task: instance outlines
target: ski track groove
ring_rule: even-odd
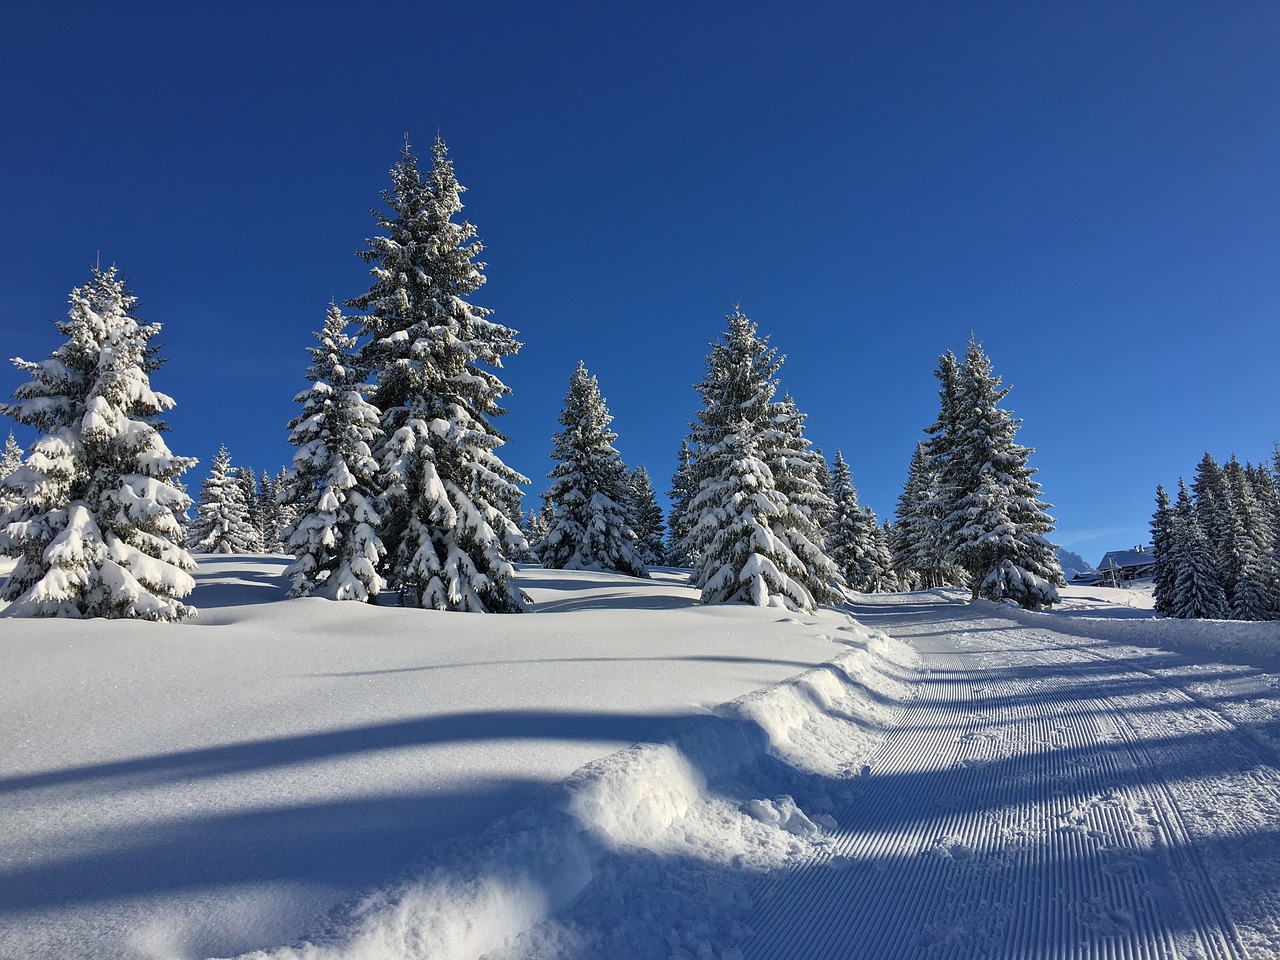
[[[922,653],[917,696],[871,760],[871,776],[855,779],[855,797],[835,813],[839,827],[825,848],[797,869],[774,871],[756,887],[745,958],[878,958],[1067,957],[1095,960],[1239,960],[1247,954],[1195,848],[1175,796],[1161,779],[1142,732],[1123,703],[1087,673],[1071,676],[1072,658],[1116,667],[1106,678],[1112,691],[1136,672],[1156,688],[1157,703],[1200,707],[1207,722],[1225,732],[1237,729],[1206,704],[1159,676],[1127,661],[1074,648],[1045,651],[1047,638],[1009,629],[989,633],[1012,645],[991,661],[965,651]],[[961,637],[972,624],[955,617],[954,629]],[[1052,680],[1034,676],[1046,668],[1056,672]]]

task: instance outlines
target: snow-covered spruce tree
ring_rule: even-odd
[[[1196,469],[1191,486],[1195,509],[1195,517],[1203,534],[1210,564],[1229,606],[1232,600],[1232,593],[1238,577],[1237,560],[1234,548],[1234,526],[1231,514],[1230,494],[1221,468],[1207,450]]]
[[[524,556],[528,559],[536,562],[538,549],[549,528],[550,510],[545,503],[540,511],[531,509],[523,516],[522,531],[529,546],[528,552]]]
[[[830,465],[827,462],[821,448],[814,447],[812,453],[814,460],[814,477],[823,495],[823,499],[813,518],[825,540],[836,517],[836,508],[833,490],[833,477]]]
[[[17,443],[11,431],[7,438],[3,451],[0,455],[0,516],[17,505],[21,502],[21,495],[18,487],[8,485],[9,479],[14,476],[22,465],[23,453],[21,446]]]
[[[799,412],[789,395],[773,405],[772,425],[760,435],[760,454],[773,473],[778,491],[786,498],[788,515],[782,525],[791,532],[791,545],[805,566],[801,580],[818,603],[836,603],[843,600],[843,581],[838,569],[826,552],[822,519],[834,514],[834,505],[822,485],[821,473],[826,464],[804,435],[805,414]]]
[[[1027,462],[1032,450],[1015,443],[1020,421],[998,405],[1010,392],[992,372],[990,362],[977,342],[971,339],[960,374],[954,429],[944,473],[953,508],[943,524],[943,538],[951,559],[967,571],[973,596],[995,600],[1012,599],[1029,610],[1059,602],[1056,587],[1064,582],[1055,549],[1045,537],[1054,527],[1039,496],[1041,485],[1032,479],[1036,471]]]
[[[264,534],[265,516],[255,472],[252,467],[240,467],[235,469],[236,480],[240,483],[247,512],[248,523],[253,532],[251,546],[247,552],[261,553],[264,549]]]
[[[809,603],[839,601],[844,583],[833,561],[823,552],[822,535],[800,497],[817,492],[811,463],[795,453],[811,450],[801,431],[803,419],[789,403],[773,401],[778,385],[775,377],[782,361],[739,308],[727,318],[728,328],[707,358],[707,373],[696,388],[704,402],[692,429],[688,483],[698,486],[683,522],[689,530],[684,550],[694,561],[693,583],[703,588],[704,602],[717,602],[725,582],[720,570],[738,558],[739,546],[725,543],[723,530],[755,531],[755,526],[724,512],[707,493],[717,489],[729,494],[745,485],[760,484],[756,461],[767,469],[772,507],[755,515],[755,522],[767,521],[771,538],[747,543],[748,553],[755,549],[780,575],[773,589],[788,604],[798,602],[790,583],[800,584]],[[748,592],[733,592],[735,599],[772,603],[765,580]],[[702,552],[714,544],[718,553],[708,555]],[[751,571],[758,568],[758,561],[745,561]],[[743,477],[729,479],[733,470],[743,471]],[[705,588],[712,581],[717,589]]]
[[[1226,619],[1228,611],[1227,599],[1215,573],[1212,555],[1196,513],[1196,509],[1185,483],[1180,478],[1178,495],[1175,506],[1170,546],[1176,572],[1170,616],[1181,619]]]
[[[1232,525],[1232,542],[1235,579],[1232,585],[1229,615],[1233,620],[1256,621],[1275,619],[1280,613],[1280,591],[1276,585],[1280,577],[1273,548],[1274,537],[1269,518],[1255,495],[1255,486],[1237,458],[1232,457],[1223,472],[1227,484]]]
[[[1150,524],[1152,549],[1155,559],[1153,578],[1153,594],[1156,611],[1167,618],[1173,616],[1175,587],[1177,575],[1176,559],[1173,554],[1173,547],[1175,515],[1169,496],[1161,484],[1156,487],[1156,508]]]
[[[363,375],[351,358],[356,341],[346,333],[349,322],[336,305],[330,306],[323,329],[314,335],[320,345],[307,348],[312,360],[307,376],[312,386],[295,397],[303,409],[290,423],[290,442],[298,448],[286,481],[286,498],[295,506],[296,518],[285,532],[288,552],[296,559],[285,572],[292,578],[291,596],[318,596],[333,600],[370,601],[386,586],[377,568],[386,552],[376,531],[379,518],[372,504],[379,471],[371,449],[380,437],[379,412],[361,394]]]
[[[553,482],[544,496],[551,509],[548,531],[539,548],[539,556],[544,566],[555,569],[611,570],[639,577],[648,577],[631,521],[631,476],[613,444],[618,435],[608,427],[612,420],[596,381],[580,360],[566,395],[559,421],[565,429],[555,435],[551,457],[557,464],[549,475]]]
[[[260,548],[260,538],[252,523],[243,483],[237,470],[232,466],[230,455],[223,444],[211,464],[209,476],[203,481],[194,516],[188,530],[188,546],[195,552],[211,554],[240,554],[257,552]]]
[[[923,589],[931,589],[963,582],[961,570],[948,561],[941,533],[941,503],[938,497],[940,486],[939,472],[928,452],[928,444],[918,443],[913,454],[902,494],[898,497],[893,548],[899,564],[907,573],[904,579]]]
[[[698,519],[689,536],[698,557],[693,578],[704,603],[746,602],[760,606],[782,606],[797,612],[814,610],[814,599],[799,578],[805,566],[790,547],[783,522],[789,513],[785,497],[777,490],[769,466],[756,454],[753,425],[742,420],[736,429],[704,454],[721,468],[717,474],[704,480],[690,507]]]
[[[385,235],[372,238],[360,257],[373,265],[371,290],[346,305],[366,312],[358,319],[369,338],[358,358],[376,383],[370,400],[381,412],[382,440],[374,452],[381,468],[380,535],[387,549],[387,580],[400,591],[401,604],[453,611],[520,612],[526,600],[513,581],[515,570],[509,558],[523,555],[528,548],[509,505],[520,502],[519,484],[529,481],[503,463],[495,451],[506,441],[491,422],[503,412],[498,401],[510,391],[493,371],[520,348],[513,331],[488,319],[491,311],[468,301],[484,282],[475,227],[455,220],[462,191],[442,140],[436,139],[431,170],[423,177],[407,141],[400,162],[391,170],[392,190],[383,194],[391,213],[374,213]]]
[[[688,438],[681,442],[677,467],[669,494],[672,506],[668,515],[668,536],[667,555],[670,563],[677,566],[692,566],[693,558],[688,552],[688,541],[690,514],[690,505],[697,492],[697,483],[693,475],[694,452]]]
[[[657,502],[651,479],[644,465],[640,465],[631,475],[631,499],[634,529],[638,539],[637,548],[645,565],[662,565],[667,563],[666,540],[666,528],[661,508]]]
[[[849,467],[838,449],[835,458],[831,484],[835,513],[827,538],[827,550],[851,589],[865,593],[889,591],[897,587],[884,534],[873,511],[860,505]]]
[[[190,575],[195,563],[181,545],[179,519],[191,502],[175,481],[195,460],[172,455],[163,439],[161,414],[174,406],[172,398],[151,389],[148,371],[159,365],[151,341],[160,325],[143,323],[131,314],[137,302],[113,268],[95,268],[90,283],[71,291],[68,319],[56,325],[66,340],[45,362],[14,361],[31,379],[15,391],[15,402],[0,405],[0,412],[41,432],[22,465],[8,480],[20,500],[0,521],[0,552],[19,559],[0,596],[9,602],[8,615],[129,618],[169,621],[192,615],[195,610],[181,601],[195,586]]]
[[[281,554],[288,554],[286,531],[295,523],[297,516],[297,507],[288,483],[288,468],[280,468],[271,480],[269,487],[271,499],[268,504],[268,515],[270,522],[271,541],[267,549],[274,553]]]

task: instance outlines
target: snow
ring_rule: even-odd
[[[649,581],[602,573],[521,569],[516,584],[535,601],[528,615],[469,615],[285,597],[284,557],[200,556],[192,622],[0,621],[0,957],[265,958],[799,957],[856,956],[1280,956],[1280,774],[1280,625],[1155,619],[1145,588],[1065,587],[1059,608],[1033,613],[948,590],[859,598],[850,609],[801,614],[746,605],[701,606],[676,570],[657,568]]]

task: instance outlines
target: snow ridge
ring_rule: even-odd
[[[675,947],[731,960],[751,933],[742,923],[752,907],[750,890],[764,870],[809,858],[834,824],[828,813],[842,797],[826,796],[831,781],[856,776],[910,696],[909,678],[919,657],[905,644],[851,622],[833,639],[850,650],[818,668],[724,704],[710,714],[676,723],[662,741],[640,744],[594,762],[548,790],[541,800],[470,841],[447,844],[411,873],[334,916],[325,934],[300,945],[245,955],[244,960],[400,960],[563,955],[583,950],[610,956],[666,956]],[[655,929],[655,917],[676,917],[674,928]],[[699,896],[687,896],[690,882]]]

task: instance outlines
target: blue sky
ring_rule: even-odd
[[[0,176],[0,325],[5,356],[47,357],[71,287],[85,281],[96,257],[118,264],[162,333],[168,363],[153,380],[175,398],[170,446],[207,464],[222,441],[237,463],[274,470],[292,456],[285,429],[325,307],[367,290],[367,267],[357,259],[405,133],[424,156],[438,131],[447,142],[489,265],[477,301],[520,332],[525,348],[507,363],[506,460],[543,491],[554,422],[577,359],[598,376],[629,464],[644,463],[665,490],[708,349],[736,302],[788,357],[781,375],[827,456],[842,448],[865,503],[891,514],[915,443],[936,412],[935,359],[976,333],[1005,381],[1058,524],[1057,540],[1095,563],[1106,550],[1144,541],[1155,485],[1190,473],[1204,451],[1260,460],[1279,437],[1280,171],[1280,7],[1273,3],[942,3],[714,4],[320,4],[7,4]],[[8,396],[23,378],[6,365],[0,393]]]

